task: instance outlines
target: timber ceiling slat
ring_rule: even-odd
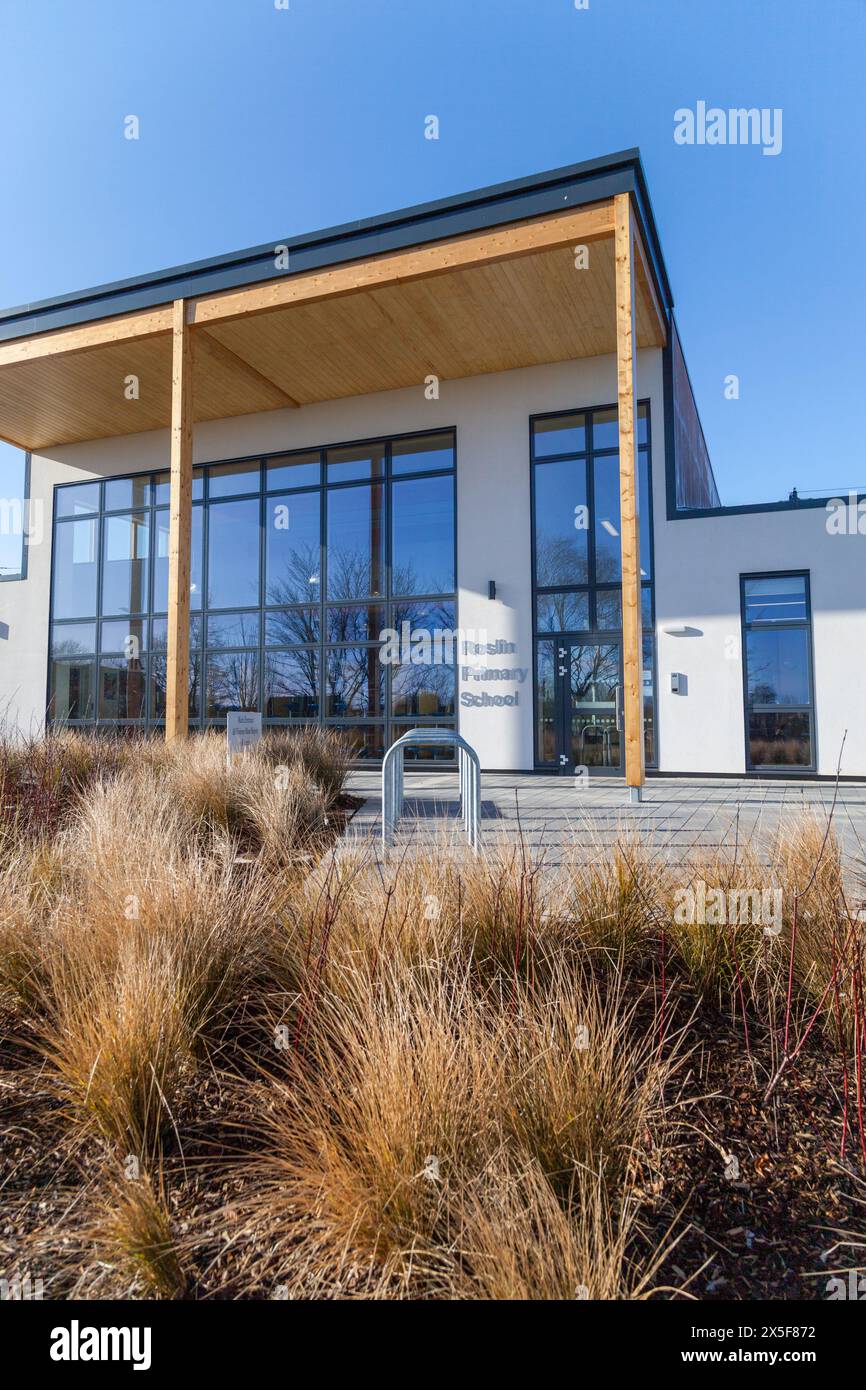
[[[547,233],[550,247],[504,258],[505,229],[488,243],[495,254],[473,261],[462,242],[452,268],[424,276],[418,268],[436,262],[430,248],[406,256],[400,278],[382,273],[381,262],[359,263],[353,275],[365,288],[347,291],[349,267],[306,279],[294,302],[237,317],[235,291],[219,298],[222,309],[202,311],[202,327],[195,327],[195,419],[211,420],[423,384],[431,372],[445,380],[610,353],[615,351],[615,276],[612,237],[590,237],[588,270],[576,269],[573,247]],[[33,448],[160,428],[169,423],[171,368],[170,336],[152,334],[161,319],[157,314],[136,321],[134,337],[114,342],[107,328],[101,330],[100,345],[86,350],[76,329],[74,352],[26,352],[22,361],[0,362],[0,434]],[[638,347],[662,344],[657,307],[644,262],[636,255],[636,327]],[[126,399],[125,383],[132,374],[139,379],[138,399]],[[270,298],[288,293],[285,285],[261,287]],[[332,281],[340,288],[335,297],[325,298],[323,285]]]

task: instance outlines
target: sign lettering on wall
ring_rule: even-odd
[[[462,682],[513,682],[519,686],[525,682],[529,674],[529,668],[517,666],[490,666],[484,660],[478,663],[462,662],[460,666],[460,677]],[[492,694],[485,690],[477,694],[469,690],[463,690],[460,697],[461,707],[469,708],[514,707],[519,704],[519,690],[506,694]],[[516,653],[516,644],[498,638],[495,642],[479,643],[464,641],[461,645],[461,656],[466,657],[501,657]]]

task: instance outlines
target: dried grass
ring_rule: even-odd
[[[211,735],[178,747],[57,735],[43,745],[0,746],[0,986],[8,1018],[27,1023],[47,1086],[60,1101],[68,1133],[101,1153],[89,1258],[116,1272],[116,1287],[150,1297],[188,1297],[203,1261],[214,1263],[214,1227],[244,1254],[223,1292],[323,1297],[525,1299],[646,1297],[653,1289],[661,1254],[644,1243],[636,1225],[637,1189],[661,1164],[675,1128],[683,1034],[691,1007],[720,1008],[767,1038],[778,1069],[790,1065],[805,1031],[814,1027],[836,1038],[858,1082],[863,1059],[862,926],[845,902],[838,851],[824,823],[800,818],[762,855],[755,844],[701,856],[679,866],[631,838],[550,869],[521,845],[498,845],[468,860],[439,845],[382,867],[366,849],[335,857],[326,851],[347,754],[339,736],[271,734],[259,750],[226,766],[224,741]],[[179,1235],[170,1196],[185,1191],[184,1146],[197,1121],[202,1084],[213,1076],[231,1092],[240,1157],[204,1181],[232,1173],[231,1195]],[[685,923],[676,916],[679,894],[700,881],[723,891],[783,889],[781,931],[768,936],[761,922]],[[127,1182],[116,1175],[130,1158],[142,1176]]]

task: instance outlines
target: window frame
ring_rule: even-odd
[[[786,569],[782,570],[741,572],[739,576],[742,686],[743,696],[745,769],[748,774],[789,777],[813,774],[817,772],[817,720],[816,716],[813,617],[811,590],[811,575],[809,569]],[[749,697],[748,666],[748,636],[750,632],[784,630],[805,630],[808,668],[809,705],[781,704],[753,704]],[[751,757],[750,718],[750,714],[806,714],[809,722],[810,764],[753,764]],[[760,622],[748,621],[746,617],[746,585],[749,580],[803,578],[806,618]]]
[[[31,473],[31,451],[23,449],[24,461],[24,468],[21,504],[22,508],[22,514],[21,552],[18,572],[5,574],[0,572],[0,583],[17,583],[27,580],[28,573],[30,533]]]

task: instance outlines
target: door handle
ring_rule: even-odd
[[[622,732],[623,724],[623,711],[622,686],[618,683],[615,688],[615,725],[618,732]]]

